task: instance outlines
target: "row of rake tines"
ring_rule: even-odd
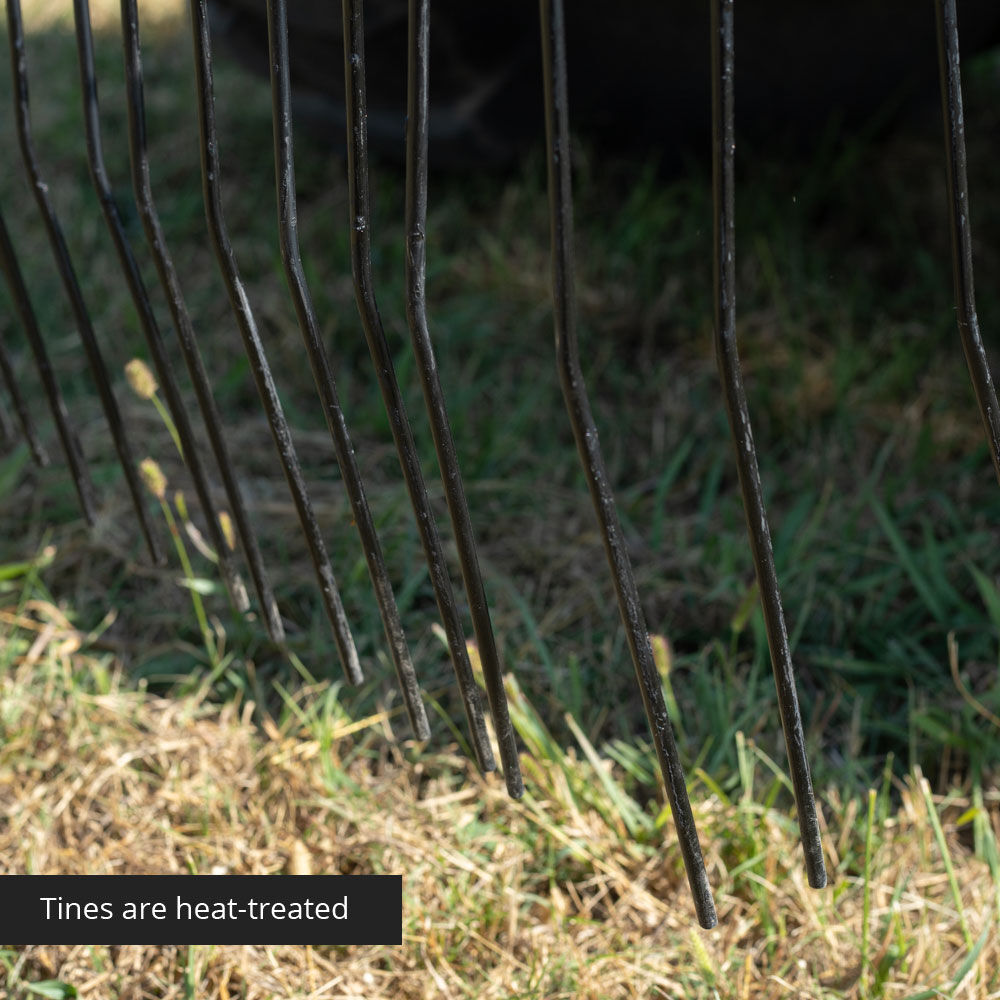
[[[572,205],[562,0],[540,0],[556,351],[562,388],[601,531],[631,654],[701,925],[712,927],[716,914],[675,741],[580,369],[575,326]],[[734,172],[734,0],[711,0],[715,329],[717,353],[773,665],[809,882],[818,889],[827,882],[801,717],[735,339]],[[427,185],[429,0],[410,0],[406,197],[406,299],[407,313],[507,788],[515,798],[523,791],[516,744],[468,510],[427,324],[424,300]],[[372,280],[362,0],[343,0],[351,256],[357,302],[416,520],[480,768],[496,768],[447,566],[376,303]],[[331,363],[323,346],[300,259],[292,146],[286,0],[267,0],[280,248],[301,331],[359,534],[413,732],[422,741],[430,737],[427,717],[337,392]],[[204,199],[209,231],[253,374],[304,533],[345,673],[353,683],[362,680],[359,658],[223,218],[206,0],[191,0]],[[132,180],[136,202],[228,499],[236,531],[271,639],[283,642],[283,626],[232,466],[208,377],[154,205],[147,161],[137,1],[121,0]],[[246,611],[250,603],[211,502],[208,477],[106,175],[102,154],[89,0],[73,0],[91,177],[120,259],[218,556],[221,573],[234,605]],[[1000,477],[1000,413],[978,329],[974,302],[955,0],[936,0],[953,256],[959,329],[996,468]],[[17,127],[21,152],[151,557],[162,558],[145,510],[125,429],[66,244],[32,150],[24,34],[19,0],[6,0]],[[93,524],[95,505],[92,485],[45,349],[6,227],[0,215],[2,264],[46,394],[84,515]],[[16,413],[37,462],[46,461],[4,352],[0,357]]]

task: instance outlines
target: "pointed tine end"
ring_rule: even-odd
[[[516,800],[522,798],[525,790],[522,776],[519,769],[511,770],[505,774],[505,781],[508,793],[510,797]]]
[[[425,743],[429,741],[431,737],[431,732],[428,719],[422,703],[419,703],[420,710],[415,719],[411,719],[411,727],[413,730],[415,739],[421,743]]]
[[[279,647],[284,647],[287,639],[285,628],[276,601],[272,598],[268,599],[262,611],[268,635],[272,642]]]
[[[811,859],[807,858],[807,876],[810,887],[818,890],[826,888],[828,884],[828,878],[826,869],[821,854],[818,859]]]
[[[497,771],[497,763],[484,731],[481,738],[476,739],[474,748],[477,764],[482,774],[491,773]]]

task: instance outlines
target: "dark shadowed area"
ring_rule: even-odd
[[[850,131],[919,114],[938,97],[933,4],[898,0],[806,0],[762,0],[736,7],[738,135],[754,149],[813,151],[832,126]],[[638,0],[617,14],[607,4],[578,0],[568,6],[566,21],[572,120],[580,135],[606,151],[655,157],[677,170],[689,156],[705,157],[709,128],[709,6],[696,0]],[[431,32],[432,164],[442,167],[508,165],[539,141],[543,126],[538,90],[541,68],[536,4],[523,0],[502,4],[470,4],[455,0],[434,0]],[[343,143],[343,66],[332,56],[342,44],[341,12],[337,4],[306,0],[291,5],[289,25],[294,78],[301,117],[324,141]],[[365,7],[370,112],[369,131],[374,146],[389,158],[402,160],[406,77],[407,3],[403,0],[376,0]],[[212,0],[213,26],[228,50],[256,73],[267,75],[266,23],[262,5],[249,0]],[[959,4],[964,54],[970,56],[1000,44],[1000,7],[992,0],[963,0]]]

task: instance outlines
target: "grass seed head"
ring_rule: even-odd
[[[158,384],[152,372],[146,363],[138,358],[134,358],[125,365],[125,374],[130,386],[139,398],[148,400],[152,399],[158,390]]]
[[[151,458],[146,458],[140,464],[140,473],[144,483],[151,493],[160,501],[165,501],[167,481],[165,475],[156,461]]]

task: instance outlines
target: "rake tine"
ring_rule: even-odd
[[[94,492],[79,440],[73,428],[60,390],[54,375],[51,364],[4,219],[0,212],[0,263],[35,360],[35,364],[54,420],[84,517],[89,526],[93,526],[96,520]]]
[[[339,401],[333,372],[321,339],[301,260],[297,228],[297,200],[294,168],[286,0],[268,0],[267,7],[273,109],[275,163],[280,247],[285,271],[314,379],[321,401],[354,518],[361,540],[387,639],[413,733],[419,741],[430,739],[430,728],[394,595],[343,412]]]
[[[33,421],[19,389],[16,375],[2,337],[0,337],[0,373],[9,392],[14,409],[35,463],[42,468],[49,464],[47,453],[37,436]],[[9,439],[13,437],[14,430],[5,412],[2,416],[2,436]]]
[[[73,0],[77,45],[83,95],[87,156],[91,179],[137,312],[158,378],[177,431],[183,459],[188,467],[207,525],[210,539],[216,550],[219,569],[234,606],[241,612],[249,610],[249,601],[244,584],[230,557],[228,546],[212,501],[211,490],[185,404],[178,387],[159,327],[133,252],[127,239],[105,166],[100,125],[96,72],[88,0]]]
[[[956,0],[935,0],[941,89],[945,134],[945,143],[952,255],[958,329],[987,437],[996,474],[1000,479],[1000,409],[979,329],[975,297],[968,187]]]
[[[500,722],[497,731],[511,732],[509,715],[500,662],[478,561],[475,538],[427,322],[425,294],[428,149],[429,0],[410,0],[409,8],[406,215],[407,252],[405,256],[406,303],[408,321],[449,512],[492,713]],[[487,734],[478,690],[471,670],[466,671],[464,661],[456,672],[478,763],[483,772],[497,768]]]
[[[153,256],[161,285],[167,298],[173,322],[231,510],[236,532],[244,552],[270,639],[280,645],[286,638],[279,611],[225,440],[224,430],[187,307],[153,199],[147,151],[138,16],[136,0],[122,0],[122,17],[132,185],[148,246]]]
[[[735,330],[734,105],[734,31],[733,0],[715,0],[712,5],[712,83],[715,327],[717,357],[736,458],[752,553],[759,587],[797,809],[809,884],[814,888],[824,888],[827,878],[803,729],[758,466],[739,361]]]
[[[71,260],[60,224],[48,196],[48,188],[41,176],[31,139],[26,52],[20,0],[7,0],[7,13],[17,133],[23,161],[39,211],[42,217],[65,291],[69,298],[76,323],[132,500],[149,553],[154,563],[163,564],[164,558],[149,521],[143,501],[143,493],[124,424]]]
[[[344,672],[351,684],[359,684],[363,679],[358,654],[292,440],[291,434],[243,283],[240,277],[224,220],[221,193],[217,135],[215,123],[210,40],[206,0],[190,0],[194,49],[204,203],[211,241],[239,328],[259,396],[265,409],[273,438],[312,558],[326,613],[331,624]]]
[[[576,442],[602,534],[627,639],[677,831],[678,840],[700,924],[707,929],[716,925],[717,917],[685,781],[626,546],[605,467],[580,364],[576,328],[576,310],[573,263],[573,226],[564,17],[561,0],[540,0],[543,61],[556,353],[561,385]]]
[[[351,226],[350,235],[352,269],[357,303],[410,499],[414,511],[434,591],[456,673],[460,676],[471,668],[453,591],[434,515],[431,509],[414,443],[374,294],[371,259],[371,227],[367,146],[367,109],[364,67],[364,25],[362,0],[343,0],[343,22],[345,53],[345,85],[348,133],[347,150]],[[501,716],[494,719],[507,790],[516,799],[524,793],[514,732],[508,720]]]
[[[5,445],[14,443],[15,439],[15,430],[13,425],[4,405],[0,401],[0,439]]]

